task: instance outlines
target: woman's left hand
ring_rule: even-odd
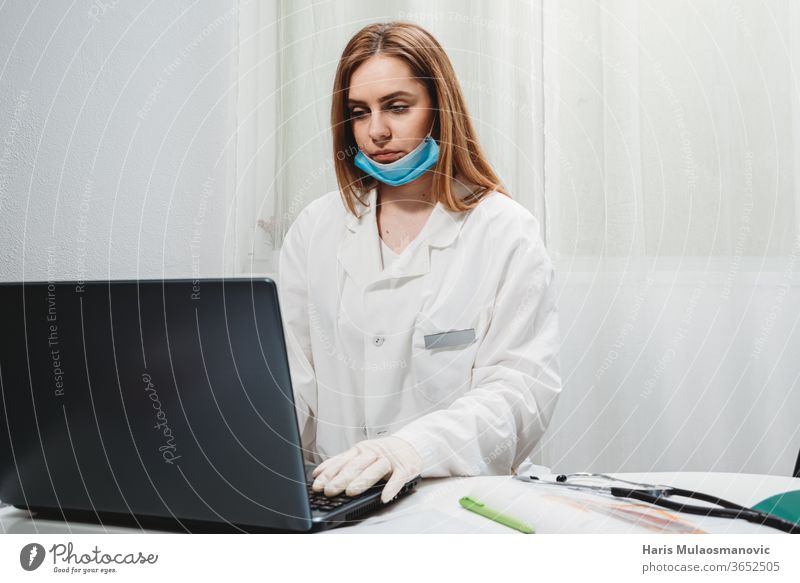
[[[393,499],[406,483],[420,474],[423,460],[413,446],[406,441],[395,436],[362,441],[343,453],[327,459],[314,469],[311,476],[316,478],[312,485],[312,489],[317,492],[323,492],[327,496],[334,496],[344,491],[347,496],[359,495],[380,480],[390,476],[382,492],[381,499],[385,504]]]

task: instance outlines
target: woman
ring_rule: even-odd
[[[335,77],[332,110],[334,157],[339,188],[306,206],[287,233],[280,260],[279,283],[299,423],[307,459],[320,464],[314,471],[313,489],[329,495],[356,495],[387,477],[381,500],[390,501],[406,482],[420,473],[423,477],[509,473],[527,457],[549,424],[560,390],[557,319],[551,282],[553,270],[540,238],[537,220],[504,192],[480,147],[452,67],[441,45],[425,30],[408,22],[369,25],[357,33],[345,47]]]

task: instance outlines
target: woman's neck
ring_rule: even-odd
[[[383,184],[378,184],[377,201],[377,205],[385,205],[391,203],[409,210],[420,207],[434,207],[436,198],[432,196],[433,172],[426,172],[417,179],[407,184],[398,186],[394,186]]]

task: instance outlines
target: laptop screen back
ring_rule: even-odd
[[[0,352],[0,500],[19,506],[209,521],[300,530],[311,528],[303,465],[276,289],[273,281],[242,279],[0,284],[0,319],[3,323]]]

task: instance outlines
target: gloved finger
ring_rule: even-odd
[[[351,448],[343,453],[328,459],[324,462],[325,466],[320,473],[318,473],[315,480],[312,485],[312,490],[318,492],[322,491],[327,483],[338,474],[341,468],[347,464],[352,459],[359,455],[359,451],[354,448]]]
[[[345,490],[352,480],[361,474],[365,468],[372,464],[376,460],[376,455],[372,452],[365,452],[360,455],[352,459],[340,469],[339,473],[335,476],[325,485],[324,492],[326,496],[334,496],[339,494]]]
[[[353,447],[340,454],[331,457],[321,462],[312,472],[312,477],[316,477],[323,472],[334,463],[342,459],[342,457],[348,455],[351,457],[360,453]]]
[[[398,468],[392,474],[382,492],[381,499],[382,503],[387,503],[393,499],[400,491],[407,481],[408,481],[414,477],[409,475],[406,471]]]
[[[311,475],[315,478],[330,464],[331,460],[332,460],[339,456],[335,456],[325,460],[315,467]]]
[[[345,493],[349,496],[356,496],[364,492],[370,487],[390,473],[392,468],[391,463],[384,457],[379,457],[370,465],[365,468],[357,477],[352,480],[346,489]]]

